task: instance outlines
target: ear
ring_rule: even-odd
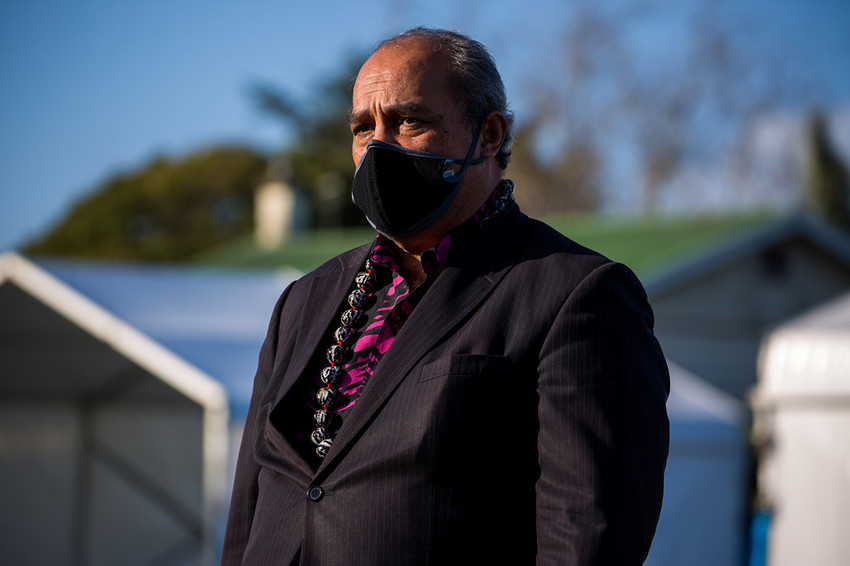
[[[503,143],[505,138],[507,127],[507,120],[501,112],[493,111],[485,118],[480,139],[480,155],[484,157],[493,157],[497,154]]]

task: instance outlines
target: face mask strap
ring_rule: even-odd
[[[456,174],[451,172],[448,167],[462,161],[455,159],[447,159],[444,168],[443,177],[445,181],[452,183],[460,183],[463,178],[468,167],[471,165],[482,163],[486,158],[483,156],[473,160],[472,158],[483,129],[484,121],[478,127],[468,151],[467,155],[463,161],[463,165],[460,171]]]

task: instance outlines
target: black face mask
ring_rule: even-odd
[[[358,164],[352,184],[352,200],[362,211],[371,225],[381,234],[394,239],[415,236],[432,227],[449,209],[458,192],[468,166],[483,162],[485,158],[471,159],[481,132],[480,126],[474,137],[465,159],[454,159],[426,152],[406,148],[373,139],[367,143],[365,153]],[[449,167],[462,162],[462,169],[455,174]]]

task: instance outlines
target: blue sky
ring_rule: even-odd
[[[418,24],[460,29],[487,43],[497,59],[520,116],[522,83],[530,66],[545,65],[546,50],[560,24],[570,15],[571,3],[552,0],[526,0],[522,2],[467,0],[380,0],[373,2],[323,2],[191,0],[153,0],[142,2],[4,0],[0,7],[0,251],[18,246],[49,227],[79,198],[115,173],[140,166],[156,155],[182,153],[221,142],[243,142],[271,149],[284,134],[253,107],[245,89],[252,80],[270,81],[306,98],[321,79],[336,70],[349,53],[365,50],[380,38]],[[770,2],[762,0],[743,3],[774,36],[791,47],[784,63],[810,75],[826,104],[838,105],[850,103],[850,80],[846,62],[850,60],[850,3],[837,0]],[[643,2],[647,5],[646,42],[662,50],[675,49],[682,36],[665,18],[666,6],[676,9],[678,2]]]

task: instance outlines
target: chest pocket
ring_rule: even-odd
[[[494,379],[505,378],[509,365],[508,359],[502,356],[485,354],[453,354],[438,359],[423,366],[419,377],[419,383],[439,378],[480,376]]]

